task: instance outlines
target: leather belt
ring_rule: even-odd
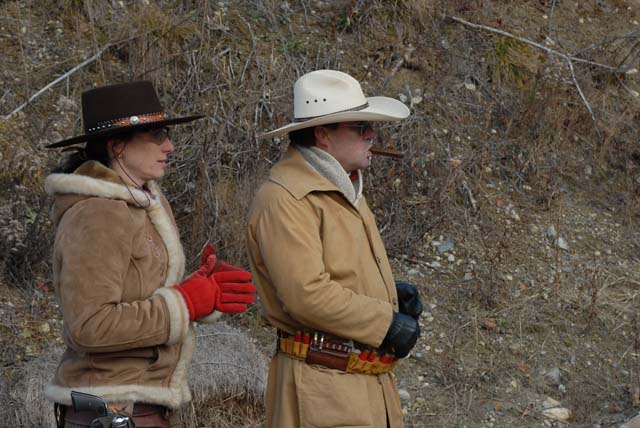
[[[298,331],[294,335],[278,330],[278,351],[293,359],[302,360],[309,364],[317,364],[329,368],[351,373],[376,375],[390,372],[396,365],[399,359],[392,355],[378,349],[365,346],[355,342],[317,331],[311,332],[304,332]]]

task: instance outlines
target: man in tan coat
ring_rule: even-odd
[[[395,379],[391,371],[399,358],[407,356],[419,337],[418,318],[422,309],[417,289],[409,284],[396,285],[374,218],[362,194],[362,170],[369,166],[374,133],[369,121],[398,120],[408,117],[409,111],[399,100],[383,97],[365,97],[358,82],[347,74],[331,70],[318,70],[302,76],[294,86],[294,122],[260,137],[267,138],[289,133],[291,145],[282,159],[272,169],[268,181],[259,189],[252,206],[247,234],[248,253],[266,319],[278,329],[278,351],[271,362],[267,392],[267,427],[347,427],[397,428],[403,426],[401,408]]]

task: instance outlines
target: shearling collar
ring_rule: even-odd
[[[359,171],[358,176],[358,183],[355,191],[346,173],[336,160],[329,155],[335,165],[331,166],[332,162],[326,158],[324,163],[316,156],[318,162],[313,165],[306,159],[298,148],[290,146],[285,153],[282,159],[272,168],[269,179],[274,182],[279,184],[289,191],[297,199],[302,199],[309,193],[316,191],[336,191],[344,195],[349,202],[356,205],[360,198],[362,191],[362,178]],[[341,180],[336,180],[338,184],[334,183],[331,179],[340,176],[341,173],[349,183],[340,186]],[[325,171],[331,178],[323,176]],[[349,193],[349,185],[352,190]],[[355,196],[351,198],[350,194]]]
[[[148,200],[149,208],[159,203],[157,196],[159,190],[153,181],[148,183],[151,195],[139,189],[124,185],[117,173],[113,170],[96,161],[86,161],[73,174],[55,173],[48,176],[45,181],[45,190],[49,195],[72,194],[93,197],[102,197],[110,199],[122,200],[132,205],[146,207]]]
[[[356,179],[352,182],[349,176],[337,160],[329,153],[317,147],[299,147],[298,149],[304,158],[315,170],[332,183],[345,195],[349,201],[356,205],[362,194],[362,175],[360,170],[357,170],[357,174]]]

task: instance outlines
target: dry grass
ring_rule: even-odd
[[[230,426],[253,427],[258,426],[261,419],[267,367],[265,355],[256,346],[253,339],[241,330],[221,322],[211,325],[199,325],[197,332],[197,345],[189,375],[189,382],[193,396],[192,404],[178,411],[173,417],[177,427],[192,428],[203,426]],[[47,350],[0,379],[0,398],[3,404],[0,414],[1,420],[9,422],[11,426],[46,427],[54,426],[52,406],[43,396],[44,387],[48,384],[56,368],[63,351],[62,347],[54,342],[49,342]]]

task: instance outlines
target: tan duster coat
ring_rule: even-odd
[[[298,149],[290,148],[283,159],[274,166],[269,179],[258,191],[251,210],[247,236],[248,253],[266,319],[273,325],[291,334],[300,329],[316,329],[376,347],[380,345],[390,325],[393,311],[397,311],[397,297],[392,272],[373,216],[363,197],[350,201],[342,191],[309,164]],[[352,374],[305,363],[277,353],[271,362],[267,395],[267,426],[277,428],[302,427],[363,427],[386,428],[388,419],[391,428],[403,427],[402,416],[395,378],[392,374],[372,375]]]
[[[101,396],[109,402],[135,401],[164,405],[175,409],[192,398],[187,383],[187,371],[194,348],[194,334],[190,328],[188,310],[178,292],[169,287],[182,279],[185,259],[171,211],[166,200],[155,185],[151,183],[151,196],[134,188],[127,189],[113,170],[93,161],[88,161],[73,174],[53,174],[46,178],[45,191],[55,196],[54,221],[57,225],[54,249],[54,287],[61,303],[64,319],[63,338],[67,348],[51,383],[44,392],[50,400],[69,405],[71,389]]]

